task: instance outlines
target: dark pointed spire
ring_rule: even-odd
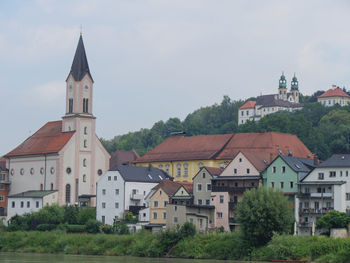
[[[85,75],[85,74],[89,74],[89,75],[92,80],[93,81],[89,68],[85,50],[83,41],[82,36],[81,34],[79,40],[78,44],[73,61],[70,72],[72,75],[75,81],[81,81]]]

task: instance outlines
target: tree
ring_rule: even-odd
[[[243,238],[252,246],[262,246],[269,242],[272,238],[274,232],[281,234],[291,232],[293,221],[293,210],[291,204],[285,196],[280,191],[275,191],[271,188],[260,187],[256,189],[255,188],[245,192],[242,200],[237,207],[238,221],[240,223],[243,234]]]
[[[350,222],[350,217],[345,213],[334,210],[332,210],[317,220],[316,225],[317,228],[325,228],[330,230],[332,228],[346,228]]]

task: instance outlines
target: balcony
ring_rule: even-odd
[[[143,195],[138,193],[131,193],[130,198],[132,200],[142,200],[143,199]]]
[[[329,207],[327,208],[318,209],[310,208],[299,209],[299,213],[302,214],[325,214],[329,212],[329,211],[335,209],[332,207]]]
[[[237,207],[238,203],[239,202],[229,202],[229,209],[235,209]]]
[[[11,182],[7,180],[0,179],[0,184],[7,184],[7,185],[11,184]]]
[[[256,187],[249,186],[245,187],[239,187],[223,186],[214,186],[213,184],[212,188],[212,192],[223,192],[238,193],[242,193],[253,188],[258,188]]]
[[[333,193],[299,193],[298,196],[300,198],[333,198]]]

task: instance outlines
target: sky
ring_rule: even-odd
[[[328,90],[333,84],[350,89],[350,1],[346,0],[295,0],[291,1],[269,0],[76,0],[0,0],[0,83],[1,123],[0,156],[12,150],[47,122],[61,119],[65,110],[65,81],[69,72],[78,41],[81,28],[90,69],[94,82],[94,99],[93,112],[97,119],[97,135],[105,139],[143,128],[151,128],[156,121],[177,117],[183,120],[188,114],[199,108],[221,102],[224,95],[228,95],[232,100],[244,100],[252,96],[277,93],[279,75],[284,71],[290,89],[290,82],[294,72],[299,80],[299,91],[305,95],[309,95],[318,90]]]

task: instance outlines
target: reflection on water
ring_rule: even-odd
[[[40,263],[44,262],[57,263],[61,262],[70,263],[81,263],[85,262],[92,263],[210,263],[214,262],[219,263],[228,263],[233,262],[238,263],[238,261],[231,261],[209,260],[182,259],[158,258],[151,258],[129,257],[98,256],[74,255],[50,254],[42,254],[20,253],[0,253],[0,262],[3,263],[33,263],[37,262]]]

